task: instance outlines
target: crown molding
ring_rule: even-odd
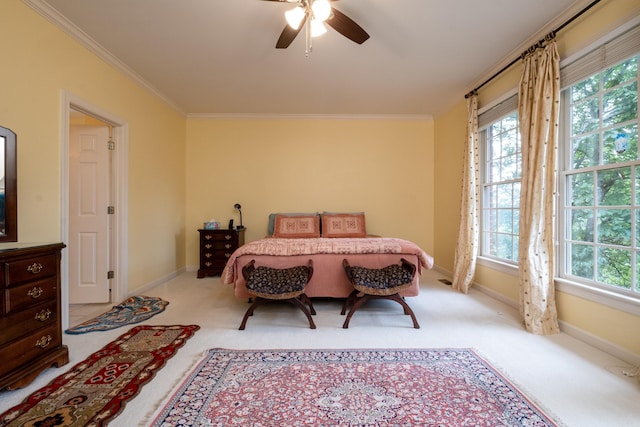
[[[186,112],[160,91],[98,43],[81,29],[53,8],[43,0],[21,0],[26,4],[50,22],[77,41],[88,50],[94,53],[105,62],[120,71],[184,116],[186,116]]]
[[[208,119],[231,120],[386,120],[409,121],[433,121],[433,115],[414,115],[376,114],[287,114],[255,113],[190,113],[186,115],[188,119]]]

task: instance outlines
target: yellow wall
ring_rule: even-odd
[[[466,103],[461,93],[461,100],[455,107],[435,119],[435,130],[436,180],[435,203],[437,207],[435,221],[436,244],[434,255],[438,267],[447,271],[453,271],[454,252],[458,229],[463,154],[466,126]],[[640,356],[640,340],[637,333],[640,328],[640,317],[558,291],[557,304],[560,320],[621,347]],[[640,14],[640,3],[631,1],[619,1],[612,0],[601,2],[583,16],[556,35],[561,60],[580,51],[625,22]],[[518,277],[478,264],[475,279],[477,283],[514,301],[518,300]],[[520,68],[518,63],[479,91],[479,107],[481,108],[517,87],[520,75]]]
[[[145,285],[185,266],[184,232],[185,216],[185,178],[184,151],[186,124],[184,116],[90,52],[19,0],[3,0],[0,4],[0,51],[4,52],[0,72],[0,125],[10,128],[17,134],[18,172],[18,237],[20,242],[36,242],[57,241],[61,240],[61,94],[63,90],[127,122],[129,126],[128,245],[129,290]]]
[[[455,107],[434,120],[435,146],[435,155],[438,160],[434,165],[436,180],[434,196],[436,209],[435,214],[435,240],[436,244],[433,254],[436,265],[449,271],[453,271],[455,247],[456,243],[460,218],[461,192],[463,165],[464,147],[466,139],[466,103],[463,98]]]
[[[434,246],[433,224],[434,156],[432,121],[352,120],[254,120],[188,119],[187,131],[187,265],[198,265],[198,230],[204,221],[214,218],[226,226],[231,217],[237,222],[239,218],[232,205],[241,203],[247,241],[255,240],[267,234],[268,215],[273,212],[364,211],[368,233],[411,239],[430,253]]]

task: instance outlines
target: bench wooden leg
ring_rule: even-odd
[[[248,318],[253,315],[253,313],[256,307],[263,304],[267,302],[267,300],[264,300],[260,298],[256,297],[255,301],[253,303],[248,309],[245,314],[241,323],[239,330],[243,330],[245,329]]]
[[[300,308],[307,318],[311,329],[316,329],[316,326],[311,316],[317,314],[310,300],[306,294],[303,294],[297,297],[281,300],[276,299],[272,300],[259,297],[256,297],[254,302],[246,312],[240,325],[239,330],[244,330],[249,317],[253,315],[255,309],[260,305],[281,301],[288,302]]]
[[[363,296],[356,298],[351,309],[350,310],[347,316],[343,325],[343,328],[347,329],[351,318],[357,309],[361,307],[363,304],[369,300],[371,296],[366,294],[363,295]]]
[[[397,293],[390,295],[373,295],[365,294],[360,297],[356,297],[352,307],[347,316],[343,325],[343,328],[348,328],[349,322],[355,311],[370,299],[389,299],[398,302],[403,308],[405,315],[409,315],[413,322],[413,327],[418,330],[420,327],[415,316],[413,311],[400,295]],[[356,289],[349,297],[347,301],[345,301],[341,314],[345,313],[348,302],[351,300],[354,293],[357,295],[358,291]]]
[[[302,302],[300,298],[293,298],[286,300],[294,305],[298,306],[306,316],[309,322],[311,330],[312,329],[316,329],[316,326],[311,316],[311,314],[309,310],[306,305]],[[315,314],[315,311],[311,305],[312,313]]]

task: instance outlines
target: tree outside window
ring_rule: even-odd
[[[598,286],[639,295],[640,289],[640,188],[640,153],[638,143],[638,69],[639,55],[606,69],[568,88],[567,104],[569,123],[567,131],[569,143],[568,160],[565,172],[565,201],[564,216],[566,225],[564,238],[565,262],[563,276]]]
[[[518,257],[519,209],[521,170],[521,145],[518,124],[517,112],[513,112],[486,126],[482,133],[484,158],[484,169],[482,207],[482,238],[481,255],[498,259],[516,264]]]

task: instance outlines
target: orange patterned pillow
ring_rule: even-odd
[[[336,238],[339,237],[367,237],[364,213],[358,213],[350,214],[346,213],[336,214],[332,214],[324,213],[322,216],[322,237]]]
[[[318,215],[298,216],[276,215],[275,220],[273,237],[280,238],[315,238],[320,237],[319,219]]]

